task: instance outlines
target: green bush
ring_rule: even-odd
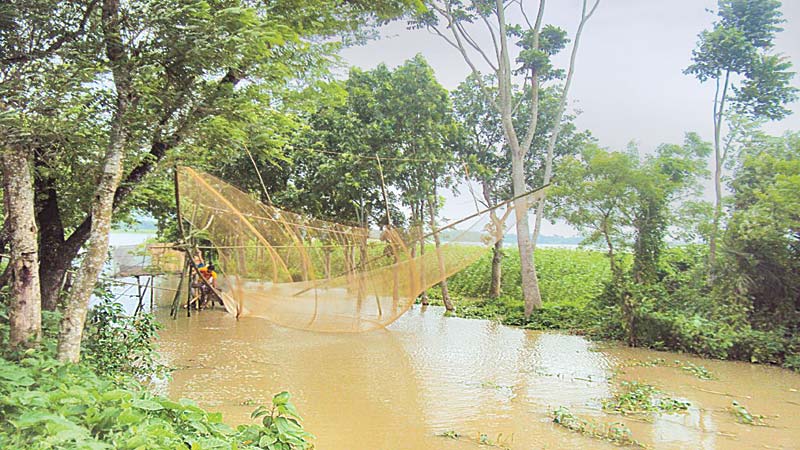
[[[311,435],[303,430],[298,413],[286,391],[273,397],[271,408],[260,407],[251,415],[261,423],[233,428],[223,423],[221,414],[207,412],[189,400],[173,401],[165,397],[155,396],[142,387],[136,377],[143,378],[157,368],[153,339],[157,328],[151,316],[126,317],[119,305],[104,302],[93,310],[87,325],[82,355],[85,359],[81,364],[64,364],[54,358],[59,314],[43,312],[43,339],[38,348],[16,353],[3,346],[0,361],[0,448],[37,450],[52,449],[251,449],[290,450],[311,448]],[[7,302],[0,298],[0,342],[7,342],[8,330]]]
[[[134,317],[126,315],[123,306],[119,303],[107,299],[91,309],[88,316],[81,349],[83,361],[92,366],[101,375],[132,375],[143,380],[154,375],[159,375],[166,369],[159,363],[155,347],[159,326],[152,315],[143,313]]]
[[[165,397],[155,396],[144,390],[131,378],[123,379],[98,375],[86,365],[63,364],[40,352],[28,350],[18,362],[0,358],[0,441],[0,448],[53,449],[213,449],[276,449],[285,450],[310,448],[309,436],[299,424],[299,417],[286,392],[275,395],[271,409],[259,408],[253,417],[262,419],[261,425],[243,425],[234,429],[224,424],[219,413],[208,413],[189,400],[173,401]]]

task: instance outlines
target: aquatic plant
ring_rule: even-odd
[[[697,365],[691,362],[687,361],[681,363],[680,361],[676,360],[674,364],[678,366],[684,371],[692,374],[696,377],[703,380],[710,380],[717,379],[713,372],[710,371],[703,366]]]
[[[739,423],[756,426],[766,426],[765,416],[751,413],[749,411],[745,406],[740,404],[736,401],[732,401],[732,405],[729,409]]]
[[[689,361],[674,360],[672,364],[668,364],[664,358],[649,358],[643,361],[638,360],[634,360],[627,363],[626,366],[631,367],[655,367],[659,366],[664,367],[674,367],[691,374],[700,379],[705,380],[711,380],[716,379],[716,376],[710,371],[703,366],[697,365]]]
[[[568,408],[562,406],[552,412],[553,422],[572,431],[597,439],[599,439],[619,445],[633,446],[645,448],[645,446],[639,442],[633,439],[631,430],[625,424],[620,422],[602,423],[581,418],[573,414]]]
[[[607,412],[624,415],[649,415],[653,413],[678,413],[687,410],[690,405],[689,403],[669,397],[653,386],[645,383],[641,383],[637,381],[622,381],[620,391],[615,394],[613,398],[609,399],[603,401],[603,409]]]
[[[480,432],[474,437],[461,434],[453,430],[449,430],[437,435],[437,436],[455,440],[469,441],[480,445],[485,446],[502,449],[503,450],[510,450],[510,445],[513,440],[513,433],[511,436],[504,438],[503,433],[498,433],[496,440],[491,440],[488,434]]]

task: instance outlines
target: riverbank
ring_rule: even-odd
[[[667,248],[658,267],[658,282],[648,286],[634,286],[631,293],[634,324],[633,336],[638,346],[660,350],[680,351],[706,357],[772,364],[800,371],[800,336],[794,330],[768,323],[752,323],[740,311],[717,302],[705,282],[704,247],[682,246]],[[543,304],[527,321],[524,317],[519,266],[519,254],[516,248],[505,248],[502,263],[502,288],[500,298],[490,298],[492,254],[488,254],[472,265],[448,279],[448,287],[456,309],[450,314],[457,317],[484,319],[535,330],[564,330],[603,339],[625,340],[630,334],[621,306],[614,297],[619,286],[610,286],[611,272],[608,258],[603,252],[589,249],[541,248],[536,250],[537,271]],[[435,287],[429,291],[431,305],[442,305],[440,288]],[[619,263],[627,266],[631,262],[623,257]]]

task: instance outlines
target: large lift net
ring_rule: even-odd
[[[194,234],[210,241],[217,256],[220,294],[228,312],[240,316],[260,317],[283,326],[325,332],[358,332],[385,327],[407,311],[421,293],[476,261],[504,235],[514,203],[508,202],[504,207],[486,211],[435,230],[443,244],[435,246],[433,236],[386,226],[380,231],[314,219],[264,204],[254,197],[215,177],[189,168],[179,168],[178,175],[181,214],[192,226]],[[537,193],[531,193],[520,199],[527,202],[534,200]]]

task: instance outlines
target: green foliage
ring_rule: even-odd
[[[729,410],[734,416],[738,422],[749,425],[758,426],[766,426],[765,416],[751,413],[745,406],[740,404],[736,401],[732,401],[732,404]]]
[[[159,326],[152,315],[144,313],[134,317],[126,316],[122,304],[107,299],[91,308],[87,321],[82,346],[82,359],[94,368],[98,374],[107,376],[128,375],[143,379],[163,373],[165,369],[159,362],[154,346]]]
[[[651,413],[676,413],[686,411],[690,405],[688,402],[675,399],[667,396],[662,392],[651,385],[634,381],[630,382],[622,381],[620,391],[615,394],[613,398],[603,401],[603,409],[608,412],[624,415],[644,415],[646,419],[651,419]]]
[[[716,379],[716,376],[710,371],[703,366],[694,364],[694,363],[687,361],[682,363],[679,361],[675,361],[676,366],[677,365],[684,371],[692,374],[696,377],[703,380],[711,380]]]
[[[188,400],[174,401],[150,394],[129,378],[111,378],[97,374],[85,365],[61,364],[45,354],[29,351],[16,362],[0,358],[0,414],[4,419],[0,424],[0,448],[48,449],[52,448],[97,449],[185,448],[200,449],[279,449],[286,450],[310,448],[309,435],[299,427],[297,414],[286,393],[277,394],[273,400],[273,410],[270,416],[271,425],[243,425],[234,429],[224,424],[220,414],[207,412]]]
[[[513,441],[513,435],[505,440],[502,433],[500,433],[495,440],[490,439],[488,434],[479,432],[475,437],[473,437],[459,433],[453,430],[449,430],[439,434],[438,436],[454,440],[459,440],[471,442],[480,446],[496,448],[507,450],[511,449],[510,442]]]
[[[631,430],[622,422],[600,423],[591,420],[587,420],[575,415],[567,408],[562,406],[552,412],[552,416],[553,422],[572,431],[580,433],[596,439],[604,440],[619,445],[640,447],[644,448],[644,445],[633,439]]]
[[[725,237],[720,271],[722,275],[716,294],[743,308],[754,328],[770,329],[779,326],[793,328],[800,324],[797,308],[800,297],[800,248],[800,215],[797,208],[800,201],[800,136],[796,133],[777,138],[763,137],[752,140],[743,151],[743,158],[731,183],[734,190],[732,213]]]
[[[716,80],[718,92],[721,80],[724,88],[732,84],[732,95],[728,94],[736,112],[754,118],[780,119],[791,112],[784,106],[797,98],[797,89],[790,84],[794,73],[790,71],[791,65],[787,58],[770,53],[776,33],[782,30],[778,25],[783,22],[780,10],[781,3],[776,0],[719,0],[718,19],[712,29],[703,31],[700,35],[697,47],[692,54],[692,64],[683,72],[693,75],[701,81]],[[720,118],[724,114],[725,88],[717,107]],[[732,79],[732,75],[741,79]]]

